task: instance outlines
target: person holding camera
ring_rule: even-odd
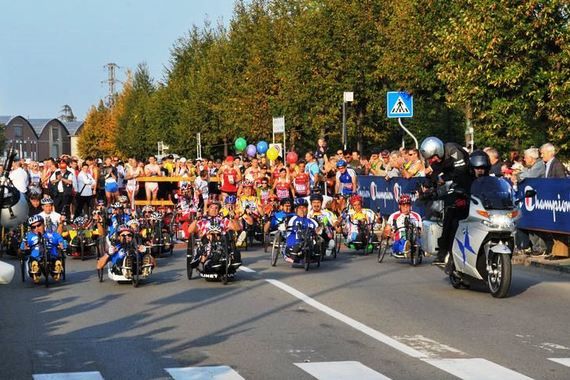
[[[50,178],[50,182],[53,190],[54,205],[56,212],[66,216],[67,220],[71,219],[71,209],[70,209],[73,199],[73,193],[77,190],[77,186],[75,174],[68,167],[67,161],[62,158],[59,162],[59,167],[54,172]]]

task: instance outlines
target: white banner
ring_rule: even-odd
[[[274,117],[273,120],[273,133],[284,133],[285,131],[285,118],[283,117]]]

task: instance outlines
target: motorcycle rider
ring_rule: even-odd
[[[476,178],[489,175],[491,166],[490,160],[488,154],[481,150],[475,150],[470,154],[469,161],[473,176]]]
[[[432,189],[437,188],[436,192],[423,189],[422,196],[428,199],[443,199],[446,207],[443,223],[443,230],[442,235],[438,240],[438,257],[433,261],[434,265],[444,266],[446,257],[451,251],[454,236],[458,226],[459,220],[466,218],[469,210],[469,203],[466,194],[470,191],[471,178],[469,168],[469,155],[462,146],[456,143],[450,142],[444,144],[439,138],[431,136],[425,139],[420,146],[420,151],[430,167],[426,172]],[[456,191],[450,191],[443,185],[450,181]]]

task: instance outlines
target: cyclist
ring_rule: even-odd
[[[316,233],[319,224],[313,219],[307,216],[308,208],[308,202],[303,198],[297,198],[295,201],[295,215],[290,218],[288,222],[288,231],[286,239],[285,255],[284,260],[290,263],[299,262],[301,258],[297,255],[300,253],[303,241],[301,241],[300,232],[307,229],[311,229]]]
[[[110,259],[113,265],[113,270],[121,274],[128,279],[132,279],[132,266],[133,268],[132,256],[127,256],[128,249],[132,247],[140,254],[143,254],[142,259],[141,274],[146,277],[151,273],[154,265],[154,261],[150,253],[148,253],[145,245],[138,245],[134,239],[133,232],[129,226],[122,225],[117,228],[117,238],[112,240],[107,235],[106,244],[107,248],[106,253],[97,261],[97,269],[103,269]]]
[[[414,228],[421,228],[422,224],[422,218],[418,213],[411,210],[412,203],[411,196],[407,194],[402,194],[398,200],[399,210],[391,214],[388,219],[384,232],[384,236],[388,237],[391,233],[393,242],[392,251],[395,257],[403,257],[405,252],[409,251],[409,242],[405,232],[406,223],[406,219],[411,223]]]
[[[323,228],[320,235],[326,248],[325,255],[330,256],[334,247],[334,229],[338,226],[338,221],[336,215],[327,209],[323,209],[323,195],[316,193],[310,196],[311,208],[308,214],[309,217],[317,221]]]
[[[287,222],[289,218],[294,215],[291,213],[292,207],[292,200],[289,198],[285,198],[280,201],[280,205],[278,210],[271,212],[269,219],[264,226],[264,233],[267,234],[278,229],[279,225]]]
[[[42,206],[43,211],[39,214],[44,220],[46,231],[53,232],[57,231],[60,235],[63,230],[63,224],[65,221],[65,216],[62,215],[54,211],[54,201],[49,197],[44,197],[40,202]]]
[[[63,270],[63,266],[58,249],[63,250],[66,248],[66,242],[59,233],[46,231],[44,220],[40,215],[34,215],[27,220],[31,230],[26,235],[20,246],[20,250],[30,250],[29,267],[29,273],[34,283],[39,283],[41,277],[40,266],[39,262],[42,258],[42,251],[49,255],[48,259],[50,263],[50,270],[55,281],[59,281]]]
[[[351,195],[356,191],[357,187],[357,176],[355,170],[347,167],[347,161],[340,159],[342,160],[337,161],[336,167],[337,167],[336,179],[336,183],[335,190],[336,194],[347,195]]]
[[[351,196],[349,201],[350,205],[348,212],[344,217],[346,221],[345,225],[348,231],[346,241],[346,245],[351,248],[355,248],[355,243],[362,243],[361,228],[361,224],[371,232],[376,219],[375,213],[371,210],[363,207],[362,202],[362,196],[355,194]]]

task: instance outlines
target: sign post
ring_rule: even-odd
[[[343,145],[343,149],[346,150],[347,148],[347,139],[346,118],[346,103],[348,102],[352,102],[353,100],[354,93],[352,92],[344,92],[343,95],[343,106],[342,110],[343,114],[342,135]]]
[[[285,120],[284,116],[280,116],[282,117],[273,117],[273,139],[272,141],[274,145],[275,143],[275,134],[278,133],[282,133],[283,135],[283,152],[287,151],[286,150],[286,141],[285,124]]]
[[[387,118],[397,118],[400,126],[407,134],[411,136],[415,143],[416,149],[419,148],[418,139],[402,124],[401,118],[409,118],[413,117],[413,96],[406,92],[387,92]]]

